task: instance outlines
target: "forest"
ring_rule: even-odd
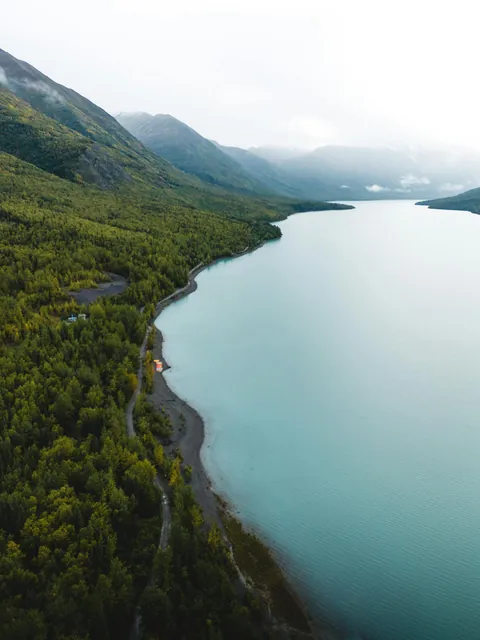
[[[127,438],[125,408],[138,386],[139,350],[158,301],[187,283],[189,270],[200,263],[207,263],[281,237],[281,231],[268,222],[307,208],[341,208],[332,204],[298,202],[273,196],[255,199],[213,188],[181,172],[151,152],[98,106],[0,50],[0,62],[8,85],[0,88],[0,636],[7,640],[119,640],[128,638],[139,614],[142,624],[134,639],[253,638],[277,637],[263,603],[240,583],[219,529],[207,527],[188,483],[189,474],[177,452],[167,456],[163,447],[172,429],[167,416],[155,412],[141,393],[134,412],[137,437]],[[110,272],[128,280],[126,292],[81,306],[70,293],[108,281]],[[173,515],[167,549],[159,549],[163,498],[154,480],[158,474],[168,484]]]
[[[264,629],[256,605],[237,594],[231,568],[219,537],[206,531],[199,511],[181,473],[171,475],[172,462],[164,457],[155,437],[169,429],[147,410],[138,414],[140,438],[127,439],[125,425],[125,406],[137,384],[138,352],[154,303],[186,282],[188,270],[197,263],[228,255],[279,235],[278,229],[264,223],[251,224],[184,207],[152,212],[150,200],[121,198],[116,194],[66,182],[7,154],[0,154],[0,479],[0,637],[17,640],[128,638],[137,605],[141,600],[146,638],[222,638],[227,629],[235,629],[227,637],[263,637]],[[101,282],[107,270],[127,276],[130,285],[123,296],[100,300],[84,309],[66,292]],[[152,481],[158,470],[170,478],[175,500],[171,547],[164,553],[157,552],[162,500]],[[65,318],[84,310],[88,318],[69,325]],[[148,586],[152,563],[155,567],[155,581]]]

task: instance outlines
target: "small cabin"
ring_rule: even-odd
[[[67,322],[72,323],[76,322],[77,320],[77,316],[73,315],[72,314],[69,318],[68,316]]]
[[[88,316],[84,313],[82,313],[78,315],[78,319],[81,320],[85,320],[86,322],[87,317]]]

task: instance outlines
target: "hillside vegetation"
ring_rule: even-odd
[[[259,196],[255,198],[230,193],[214,185],[204,183],[195,176],[187,175],[145,147],[110,115],[74,91],[56,83],[30,65],[17,59],[0,49],[0,83],[0,144],[1,149],[56,175],[78,183],[115,191],[123,197],[149,201],[150,206],[162,210],[171,206],[177,206],[214,211],[232,218],[276,220],[307,207],[316,210],[336,207],[322,202],[306,202],[273,196]]]
[[[3,87],[3,104],[9,100],[10,136],[15,137],[15,131],[26,125],[30,127],[30,133],[36,132],[37,139],[44,137],[53,146],[54,140],[48,138],[54,134],[57,147],[62,138],[75,136],[78,146],[75,150],[74,174],[66,172],[66,177],[103,187],[119,186],[134,180],[145,184],[160,186],[190,185],[189,180],[165,161],[158,158],[142,146],[140,142],[123,129],[114,119],[101,109],[75,92],[56,83],[29,65],[0,50],[0,67],[6,80]],[[24,154],[22,158],[35,164],[39,153],[31,158]],[[72,139],[61,144],[71,146]],[[31,152],[35,147],[32,140]]]
[[[146,113],[125,113],[117,116],[117,120],[131,133],[155,153],[186,173],[196,176],[207,183],[243,193],[264,195],[269,192],[269,188],[253,175],[244,171],[240,164],[223,152],[213,143],[203,137],[184,123],[169,115],[160,114],[153,116]]]
[[[241,165],[244,170],[257,177],[271,192],[294,198],[300,198],[305,197],[305,183],[301,180],[295,180],[292,176],[285,172],[280,167],[248,150],[236,147],[217,145],[220,150],[225,154],[229,156]]]
[[[9,91],[0,87],[0,150],[12,154],[56,175],[74,180],[80,157],[85,154],[90,145],[89,141],[81,135],[60,125],[53,120],[36,111]]]
[[[418,202],[417,204],[427,206],[432,209],[438,209],[457,210],[468,211],[474,213],[480,213],[480,187],[451,197]]]
[[[131,133],[141,141],[152,151],[189,175],[197,177],[208,183],[239,194],[245,194],[264,199],[282,208],[287,198],[295,200],[307,198],[311,203],[332,193],[321,177],[295,175],[249,151],[235,147],[226,147],[205,138],[189,126],[170,115],[158,114],[154,116],[147,113],[122,113],[117,116],[117,120]]]
[[[189,488],[178,477],[173,490],[178,494],[172,538],[173,555],[161,559],[156,550],[160,526],[161,498],[152,482],[157,469],[168,476],[171,462],[159,456],[154,419],[142,423],[142,438],[133,441],[125,438],[124,407],[135,386],[138,351],[154,302],[186,282],[188,269],[200,261],[208,261],[278,235],[274,227],[232,221],[210,213],[178,208],[159,214],[149,208],[149,203],[129,201],[111,193],[93,190],[59,179],[7,154],[0,153],[0,425],[0,603],[0,637],[12,639],[127,638],[136,603],[144,591],[154,556],[169,576],[166,591],[148,595],[162,600],[164,608],[149,616],[149,629],[171,629],[165,637],[207,637],[207,619],[219,632],[238,627],[246,637],[255,637],[262,624],[252,621],[252,611],[240,609],[223,547],[210,545],[200,527]],[[64,319],[82,309],[64,292],[102,280],[106,269],[125,275],[132,284],[120,299],[101,300],[88,308],[88,319],[69,326]],[[181,590],[189,615],[181,608],[168,606],[170,599],[178,605],[175,589]],[[183,586],[183,568],[187,567],[192,585],[188,591]]]
[[[271,194],[276,194],[278,205],[286,198],[296,200],[302,198],[314,202],[320,200],[353,200],[431,197],[451,192],[458,186],[459,190],[480,184],[480,153],[468,149],[452,147],[435,148],[423,147],[414,148],[364,147],[326,145],[309,152],[278,148],[256,148],[246,149],[224,146],[206,139],[190,127],[170,115],[124,114],[118,115],[118,120],[150,149],[186,173],[236,193],[245,193],[273,201]]]
[[[237,578],[218,530],[207,528],[187,482],[181,459],[165,455],[162,444],[169,438],[171,426],[166,416],[152,412],[142,398],[135,414],[138,438],[126,438],[125,408],[137,385],[138,349],[159,300],[187,282],[188,269],[280,237],[280,230],[264,220],[277,219],[310,203],[281,202],[235,197],[185,175],[147,150],[109,115],[73,91],[55,83],[32,67],[0,51],[0,292],[0,622],[0,638],[11,640],[121,640],[129,637],[136,610],[142,610],[142,637],[153,639],[269,638],[275,636],[261,605],[246,592],[238,590]],[[105,280],[107,271],[124,276],[130,284],[124,294],[82,307],[67,293]],[[162,496],[152,481],[158,472],[168,480],[172,499],[172,526],[167,550],[158,550]],[[86,318],[70,324],[67,317],[84,311]]]

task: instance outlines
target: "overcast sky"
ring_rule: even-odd
[[[440,3],[436,0],[293,0],[81,0],[17,0],[1,7],[0,47],[25,60],[59,82],[73,88],[113,114],[123,110],[173,114],[203,134],[224,144],[244,146],[267,144],[311,148],[324,144],[391,144],[423,142],[450,143],[480,147],[478,60],[478,28],[480,12],[473,0]]]

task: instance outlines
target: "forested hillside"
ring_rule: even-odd
[[[3,89],[1,120],[2,132],[1,140],[2,150],[4,144],[14,144],[18,137],[29,139],[35,133],[38,142],[43,136],[45,143],[57,148],[60,144],[75,148],[71,158],[71,172],[63,177],[109,188],[135,182],[162,187],[183,185],[191,187],[192,181],[146,149],[108,114],[85,98],[70,89],[56,83],[30,65],[17,59],[0,49],[0,85]],[[23,139],[23,159],[33,163],[40,156],[33,141],[28,149]],[[66,132],[75,135],[76,145],[59,140],[65,137]],[[34,153],[34,157],[28,157],[27,151]]]
[[[126,440],[124,407],[135,387],[138,351],[154,302],[186,282],[187,270],[200,261],[207,261],[279,235],[273,227],[232,221],[214,214],[179,208],[157,214],[146,202],[134,203],[107,192],[87,189],[50,175],[7,154],[0,154],[0,376],[2,380],[0,395],[0,527],[0,637],[9,639],[86,638],[127,638],[137,600],[145,588],[156,550],[160,525],[160,496],[152,483],[156,468],[169,475],[169,461],[161,457],[153,436],[155,420],[144,421],[141,440]],[[149,592],[149,597],[159,599],[158,609],[147,616],[150,632],[157,624],[170,631],[160,637],[208,637],[208,629],[243,629],[247,638],[256,634],[251,609],[241,610],[222,547],[210,543],[199,527],[190,490],[177,477],[173,488],[177,496],[171,551],[157,560],[169,575],[166,591]],[[99,282],[106,270],[124,274],[132,283],[122,298],[100,301],[86,309],[89,319],[69,325],[64,319],[81,309],[65,291]],[[184,570],[189,573],[190,591],[184,589]],[[183,593],[181,607],[175,590]]]
[[[146,113],[122,113],[117,116],[117,120],[131,133],[155,153],[186,173],[193,175],[210,184],[243,193],[264,195],[270,192],[279,193],[271,190],[251,173],[243,170],[242,166],[210,141],[206,139],[184,123],[169,115],[159,114],[153,116]]]
[[[217,185],[204,183],[195,176],[184,173],[146,147],[125,129],[110,115],[78,93],[55,82],[27,63],[18,60],[0,48],[0,151],[11,153],[38,167],[74,182],[116,192],[119,197],[150,202],[150,206],[163,211],[171,205],[213,211],[238,219],[265,220],[280,219],[297,211],[342,208],[338,205],[259,194],[255,197],[229,192]]]
[[[8,640],[115,640],[129,637],[136,610],[141,610],[143,638],[268,638],[273,634],[259,603],[247,591],[238,589],[238,580],[218,531],[205,527],[179,458],[167,457],[162,446],[171,431],[166,415],[156,414],[141,398],[135,413],[138,437],[126,438],[125,408],[137,385],[138,349],[159,299],[186,283],[190,268],[281,236],[279,229],[264,221],[312,206],[308,203],[283,202],[276,210],[271,202],[237,198],[194,181],[148,151],[107,114],[71,90],[57,85],[28,65],[0,52],[3,87],[0,91],[0,380],[0,638]],[[106,280],[108,271],[124,276],[130,282],[125,294],[80,307],[69,292]],[[167,479],[172,496],[172,526],[167,550],[157,550],[161,523],[161,496],[153,481],[157,472]],[[69,324],[67,317],[84,312],[86,317]]]
[[[480,187],[451,197],[424,201],[416,203],[419,205],[424,205],[430,208],[435,209],[460,210],[467,211],[474,213],[480,213]]]

